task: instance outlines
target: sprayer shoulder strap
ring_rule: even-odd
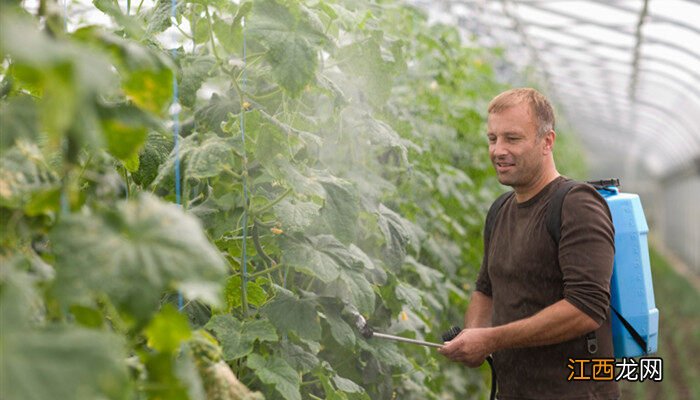
[[[499,196],[492,204],[487,214],[484,229],[484,238],[489,241],[492,233],[496,218],[500,210],[508,199],[514,195],[514,191],[509,191]]]
[[[546,227],[549,234],[558,250],[559,243],[561,238],[561,216],[564,198],[568,192],[576,186],[583,183],[570,180],[565,182],[559,187],[550,200],[546,220]],[[646,354],[647,348],[647,343],[637,331],[611,304],[610,308],[618,318],[626,329]]]

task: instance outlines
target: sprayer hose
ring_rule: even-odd
[[[495,400],[496,398],[496,386],[497,388],[496,382],[497,384],[496,370],[493,363],[493,359],[492,356],[487,356],[486,359],[490,367],[491,371],[491,383],[490,400]]]

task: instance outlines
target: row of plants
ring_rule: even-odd
[[[428,348],[363,338],[355,328],[353,313],[361,313],[377,331],[435,341],[451,326],[460,324],[481,258],[481,228],[485,211],[501,189],[490,170],[484,131],[486,102],[502,89],[490,65],[501,56],[463,42],[456,28],[429,24],[424,13],[393,1],[283,0],[123,2],[94,0],[93,6],[111,19],[109,25],[67,20],[58,3],[42,0],[32,12],[15,1],[3,1],[0,19],[0,151],[0,261],[0,397],[8,399],[102,398],[203,399],[265,398],[302,399],[410,399],[465,398],[485,393],[487,374],[447,362]]]

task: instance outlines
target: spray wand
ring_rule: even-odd
[[[373,338],[377,338],[431,347],[438,348],[443,346],[443,344],[419,340],[398,336],[376,332],[370,327],[364,317],[354,311],[351,313],[355,319],[355,325],[363,337],[367,339]],[[490,400],[495,400],[496,390],[496,372],[493,363],[493,358],[490,356],[486,357],[486,358],[491,370],[492,381],[490,395]],[[458,327],[453,327],[448,331],[442,334],[442,338],[444,342],[452,340],[460,333],[462,329]]]

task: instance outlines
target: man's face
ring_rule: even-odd
[[[544,157],[544,140],[537,138],[537,129],[536,122],[528,104],[522,102],[499,113],[489,114],[488,119],[488,130],[489,152],[492,163],[496,170],[498,179],[501,184],[516,188],[529,186],[542,174]]]

